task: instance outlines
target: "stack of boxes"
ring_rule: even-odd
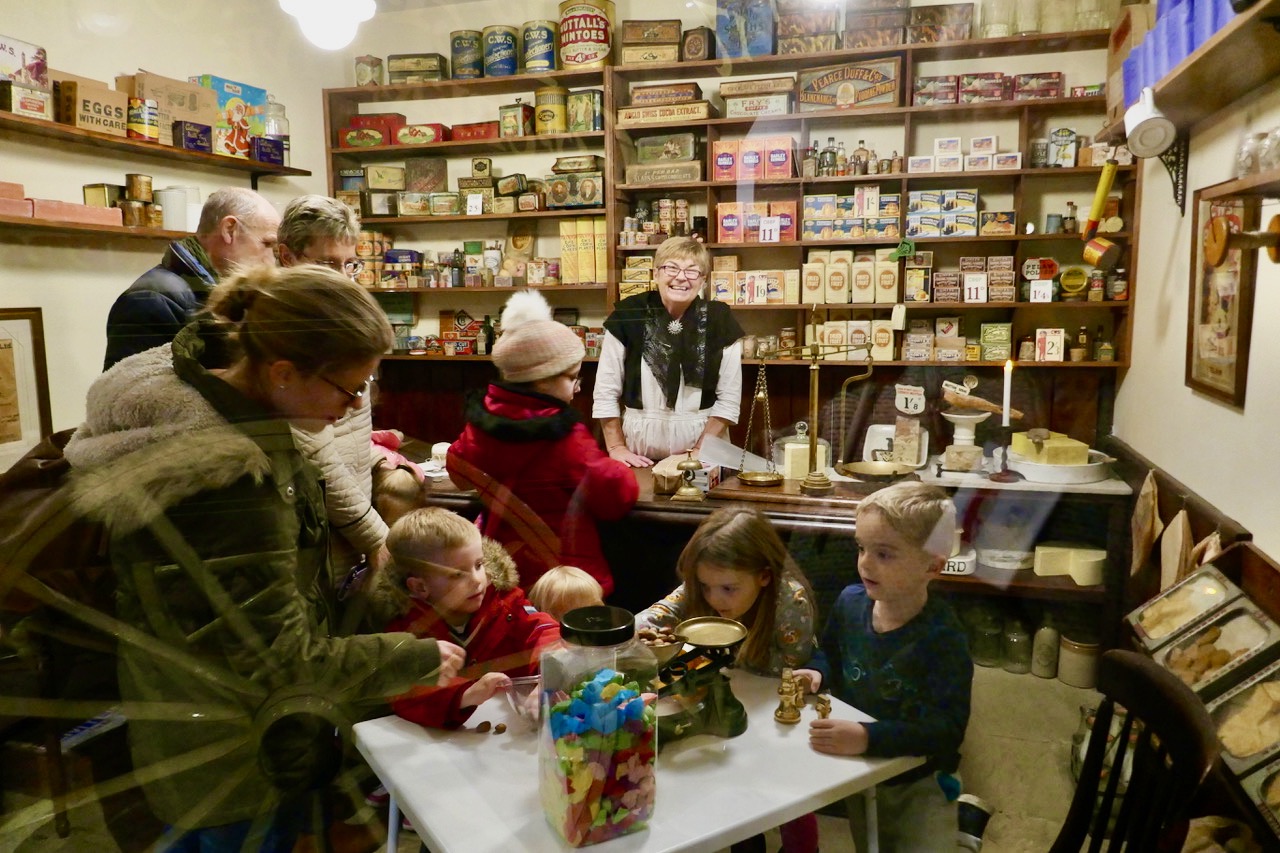
[[[779,2],[779,14],[777,18],[777,54],[785,54],[831,52],[841,45],[838,32],[839,12],[835,7],[815,10],[802,2]]]
[[[902,44],[909,14],[906,0],[868,0],[846,13],[842,44],[843,48],[883,47]]]
[[[882,193],[877,186],[857,187],[851,195],[806,194],[803,198],[801,239],[812,240],[895,239],[900,236],[899,215],[901,211],[901,196],[897,193]]]
[[[909,191],[908,195],[906,235],[910,237],[978,236],[978,190],[971,189],[958,189]]]
[[[732,304],[800,304],[800,271],[795,269],[764,269],[744,270],[740,268],[740,258],[735,255],[717,255],[713,259],[708,291],[709,298]]]
[[[625,65],[679,62],[682,36],[682,23],[678,18],[657,20],[624,20],[620,29],[620,62]]]
[[[686,132],[644,137],[635,140],[635,163],[626,166],[626,182],[630,185],[644,186],[654,184],[695,182],[703,179],[703,163],[698,156],[699,148],[695,134]],[[697,92],[697,84],[676,84],[676,86],[690,86]],[[669,89],[674,87],[643,87]]]

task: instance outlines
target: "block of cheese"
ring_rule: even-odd
[[[1039,576],[1070,575],[1078,585],[1095,585],[1103,582],[1103,571],[1107,556],[1106,551],[1084,545],[1059,542],[1046,542],[1036,546],[1034,556],[1034,573]]]
[[[1083,465],[1089,463],[1088,445],[1060,433],[1050,432],[1049,438],[1037,444],[1028,438],[1028,432],[1015,432],[1012,437],[1011,451],[1027,461],[1043,464],[1058,465]]]
[[[807,443],[797,443],[787,443],[783,447],[783,475],[785,479],[798,480],[804,480],[809,472],[809,447]],[[822,471],[829,467],[828,445],[818,444],[817,449],[817,470]]]

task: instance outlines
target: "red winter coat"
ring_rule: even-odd
[[[477,677],[487,671],[502,671],[513,677],[535,675],[539,672],[538,655],[542,648],[559,640],[559,625],[550,615],[535,610],[518,587],[503,591],[490,584],[479,610],[468,621],[464,636],[457,636],[432,608],[414,600],[409,612],[391,622],[387,630],[408,631],[421,638],[434,638],[463,646],[466,651],[465,671]],[[441,687],[421,687],[392,701],[392,709],[400,717],[422,725],[441,728],[455,728],[465,723],[476,706],[461,707],[462,694],[475,682],[474,678],[455,678],[451,684]]]
[[[640,494],[635,476],[627,466],[603,453],[574,409],[553,397],[493,383],[482,401],[474,398],[468,406],[466,428],[449,449],[449,474],[459,488],[479,488],[486,505],[483,534],[502,543],[518,563],[521,586],[527,588],[552,566],[563,563],[580,567],[599,581],[607,597],[613,590],[613,578],[601,550],[596,520],[618,520],[629,512]],[[461,458],[513,492],[559,537],[560,553],[543,557],[527,543],[519,520],[491,490],[469,480],[465,472],[459,471],[454,459]]]

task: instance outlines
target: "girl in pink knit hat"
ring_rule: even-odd
[[[638,496],[638,485],[629,467],[603,453],[571,403],[580,386],[579,376],[585,351],[582,340],[566,326],[552,319],[552,310],[542,295],[533,290],[513,294],[501,316],[502,333],[491,354],[502,378],[467,402],[465,430],[449,449],[447,468],[452,481],[461,488],[478,490],[486,508],[481,521],[483,534],[502,543],[518,563],[521,587],[528,589],[546,570],[565,563],[577,566],[595,577],[607,597],[613,589],[613,578],[601,550],[596,520],[617,520],[630,511]]]

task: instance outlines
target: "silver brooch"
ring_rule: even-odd
[[[682,321],[678,319],[672,319],[667,325],[667,331],[672,335],[679,335],[683,329]]]

